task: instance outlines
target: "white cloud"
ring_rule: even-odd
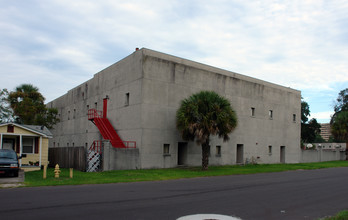
[[[135,47],[145,47],[204,63],[297,89],[309,91],[338,91],[335,85],[343,82],[348,87],[347,73],[348,69],[348,33],[346,29],[348,25],[348,2],[344,1],[264,1],[176,1],[144,0],[116,1],[110,0],[96,1],[76,0],[72,2],[67,0],[56,0],[48,2],[41,0],[30,0],[21,4],[11,1],[5,2],[0,10],[0,50],[0,76],[10,75],[6,81],[0,82],[0,87],[12,88],[18,85],[17,77],[22,81],[31,80],[51,99],[62,95],[62,91],[66,91],[88,79],[94,74],[131,53]],[[316,93],[310,93],[313,98]]]
[[[317,119],[318,122],[324,123],[328,123],[330,121],[331,117],[332,116],[334,112],[332,111],[328,111],[330,112],[319,112],[311,113],[311,116],[308,118],[310,119],[314,118]]]

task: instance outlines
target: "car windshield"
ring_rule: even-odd
[[[12,151],[0,151],[0,158],[17,159],[16,158],[16,153]]]

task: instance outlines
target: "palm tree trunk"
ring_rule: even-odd
[[[208,170],[209,160],[209,137],[206,142],[202,144],[202,170]]]

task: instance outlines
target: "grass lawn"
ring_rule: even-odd
[[[323,220],[348,220],[348,211],[346,210],[344,211],[342,211],[338,213],[337,214],[336,216],[324,218]]]
[[[175,179],[201,177],[229,175],[253,174],[257,173],[278,172],[303,169],[304,170],[337,167],[348,167],[348,161],[331,161],[329,162],[294,164],[272,164],[250,165],[246,165],[242,166],[238,165],[228,166],[210,166],[208,171],[202,171],[200,167],[179,168],[161,169],[128,170],[109,171],[93,173],[81,172],[74,169],[74,174],[72,179],[69,178],[69,169],[61,169],[60,178],[54,178],[54,168],[47,169],[47,179],[42,179],[43,171],[34,171],[25,173],[25,186],[44,186],[67,185],[94,184],[127,182],[148,181],[168,180]]]

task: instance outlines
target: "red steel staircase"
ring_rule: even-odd
[[[111,144],[114,148],[136,148],[136,141],[123,141],[119,136],[116,131],[111,124],[107,117],[107,103],[108,98],[103,99],[103,111],[99,111],[95,109],[88,109],[88,119],[96,125],[100,132],[104,140],[109,140]],[[87,159],[88,164],[86,172],[96,172],[101,170],[102,168],[101,160],[103,151],[102,146],[102,140],[97,140],[92,143],[89,149]]]
[[[105,140],[109,140],[114,148],[136,148],[136,142],[134,141],[122,141],[122,140],[117,133],[106,116],[107,114],[107,99],[104,99],[103,106],[103,113],[102,111],[98,111],[95,109],[89,109],[88,112],[88,120],[92,121],[97,127],[99,130],[102,136]]]

